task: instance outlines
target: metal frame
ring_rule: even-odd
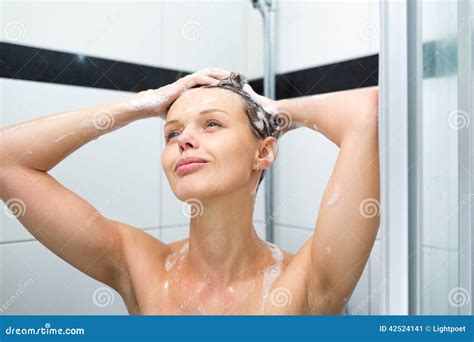
[[[409,271],[409,291],[408,314],[413,315],[422,315],[421,290],[423,286],[422,268],[423,262],[423,173],[423,163],[418,163],[418,158],[423,155],[423,48],[422,25],[422,3],[415,1],[409,1],[407,10],[407,30],[408,92],[408,135],[409,195],[408,199],[409,225],[409,249],[408,263]]]
[[[459,267],[459,286],[471,294],[469,303],[459,308],[459,315],[474,315],[473,305],[474,283],[473,279],[474,273],[474,255],[472,246],[474,209],[474,191],[473,187],[474,179],[473,171],[474,149],[473,139],[474,135],[473,109],[474,96],[473,77],[474,63],[474,46],[473,42],[474,36],[473,14],[474,0],[459,0],[458,6],[458,109],[462,115],[466,114],[467,127],[459,129],[458,138],[458,159],[459,163],[458,172],[458,200],[460,204],[468,196],[470,205],[459,205],[458,235]]]
[[[380,86],[379,97],[379,131],[381,170],[381,222],[383,231],[382,238],[382,249],[384,261],[383,268],[384,279],[388,282],[388,286],[383,289],[383,314],[388,315],[408,315],[408,273],[408,176],[408,114],[407,86],[408,82],[407,47],[407,0],[402,1],[382,1],[380,9],[381,16],[381,39],[379,81]]]

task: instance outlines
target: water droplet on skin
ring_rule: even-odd
[[[57,143],[61,141],[68,136],[73,135],[77,132],[72,132],[67,134],[66,134],[60,137],[53,142],[56,143]]]
[[[163,293],[165,296],[166,297],[168,296],[169,290],[169,284],[168,280],[166,280],[163,285]]]
[[[188,253],[189,249],[189,241],[185,242],[178,252],[175,251],[171,253],[168,257],[165,262],[165,269],[166,271],[170,271],[176,263],[176,261],[179,261],[178,269],[181,268],[182,264],[181,262]]]
[[[328,208],[334,204],[335,204],[338,199],[340,195],[341,187],[337,184],[335,184],[335,187],[333,192],[329,198],[327,204],[327,208]]]

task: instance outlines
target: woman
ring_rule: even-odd
[[[1,129],[1,197],[8,207],[13,200],[22,200],[27,209],[18,219],[42,244],[76,268],[119,292],[131,314],[338,314],[343,308],[360,278],[375,239],[379,224],[378,214],[367,214],[366,207],[379,201],[379,170],[377,132],[377,88],[368,88],[276,101],[257,95],[241,76],[221,69],[210,68],[199,71],[158,89],[144,91],[123,99],[75,111],[51,115]],[[88,142],[136,120],[158,116],[166,121],[164,127],[165,146],[162,155],[162,165],[174,194],[192,205],[189,239],[166,244],[137,228],[102,216],[86,201],[57,182],[47,172],[67,156]],[[265,171],[273,164],[277,156],[277,138],[298,127],[307,127],[323,134],[340,148],[335,168],[323,197],[317,219],[315,233],[296,254],[287,253],[257,237],[252,220],[256,191]]]

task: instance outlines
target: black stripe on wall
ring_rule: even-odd
[[[0,77],[62,84],[136,92],[152,88],[157,88],[170,83],[187,74],[186,72],[154,67],[138,64],[112,60],[34,47],[5,43],[0,43],[1,63]]]
[[[6,43],[0,43],[1,59],[0,77],[14,79],[28,80],[53,83],[135,92],[163,86],[172,82],[190,73],[189,71],[175,70],[119,61],[28,46]],[[276,97],[280,99],[376,85],[378,84],[378,55],[369,56],[307,69],[280,74],[276,78]],[[261,78],[249,82],[258,93],[263,93],[263,82]]]
[[[278,74],[276,78],[276,99],[289,98],[317,94],[378,85],[378,54],[368,56],[340,62],[292,72]]]

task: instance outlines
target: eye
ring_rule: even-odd
[[[210,126],[210,124],[216,124],[218,126],[222,126],[219,122],[213,119],[206,121],[205,127],[213,127],[215,126]],[[177,130],[172,130],[167,136],[166,142],[167,141],[171,140],[174,136],[172,135],[176,133],[176,132],[180,132]]]
[[[218,126],[222,126],[221,125],[218,121],[214,120],[208,120],[206,123],[206,127],[210,126],[209,125],[209,124],[214,123]]]
[[[167,141],[168,141],[172,138],[174,137],[172,135],[176,132],[178,131],[176,130],[172,131],[167,135]]]

